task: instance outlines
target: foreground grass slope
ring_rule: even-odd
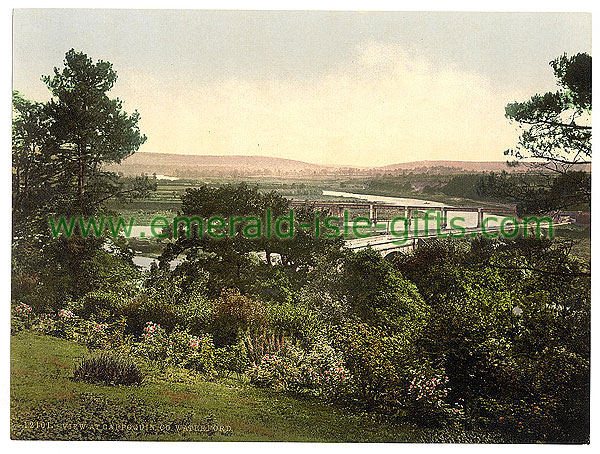
[[[269,441],[418,441],[435,438],[434,432],[409,425],[395,425],[378,421],[367,415],[357,414],[310,399],[300,399],[257,388],[238,380],[205,381],[200,377],[179,369],[160,372],[148,370],[144,385],[137,387],[96,385],[72,380],[73,370],[79,358],[86,353],[86,348],[73,342],[24,331],[11,338],[11,438],[40,439],[109,439],[154,440]]]

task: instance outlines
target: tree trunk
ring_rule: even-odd
[[[83,203],[84,181],[84,157],[82,149],[84,149],[80,144],[78,147],[78,198],[79,208],[83,208]]]

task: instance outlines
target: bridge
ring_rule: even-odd
[[[291,206],[297,208],[304,207],[327,210],[331,216],[343,217],[345,210],[354,213],[368,213],[368,219],[372,230],[367,238],[346,239],[346,247],[353,250],[359,250],[369,248],[379,251],[385,258],[399,252],[407,252],[415,249],[429,239],[448,235],[474,237],[481,233],[485,221],[485,231],[492,234],[501,230],[501,224],[504,217],[509,217],[517,222],[507,225],[507,230],[524,227],[515,209],[477,206],[458,207],[442,205],[404,205],[391,203],[371,202],[301,201],[291,201]],[[394,236],[391,226],[392,219],[381,219],[386,211],[407,220],[406,234],[399,236],[397,231]],[[470,221],[470,225],[462,225],[463,231],[447,227],[454,217],[459,217],[466,222]],[[435,221],[439,219],[440,224],[434,227],[430,225],[426,227],[426,222],[422,222],[420,230],[416,224],[420,218],[423,221],[426,213],[437,215],[429,217],[429,221]],[[486,217],[494,217],[486,221]]]
[[[434,212],[440,212],[441,216],[442,229],[446,228],[450,213],[476,213],[476,228],[482,228],[485,213],[496,215],[517,217],[516,209],[472,207],[462,207],[427,205],[404,205],[391,203],[373,202],[347,202],[325,201],[301,201],[295,200],[291,202],[291,206],[295,208],[304,207],[318,208],[328,210],[331,216],[342,217],[345,210],[350,210],[354,212],[361,211],[368,212],[368,217],[372,226],[377,226],[381,220],[380,215],[385,210],[403,213],[403,218],[407,220],[410,226],[416,214],[418,219],[419,213]],[[389,223],[391,220],[383,221]]]

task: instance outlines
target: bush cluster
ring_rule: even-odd
[[[264,355],[258,364],[253,364],[247,372],[251,382],[257,386],[269,388],[280,391],[290,391],[300,393],[308,393],[327,398],[341,397],[350,393],[352,378],[349,372],[344,366],[341,357],[327,344],[322,340],[317,342],[311,351],[307,352],[302,349],[287,342],[276,352]]]
[[[11,332],[28,329],[85,343],[91,349],[128,352],[161,367],[183,367],[212,377],[246,374],[252,384],[279,391],[313,395],[426,426],[443,428],[452,439],[455,427],[475,433],[504,434],[510,440],[586,442],[589,435],[590,287],[585,265],[567,255],[554,241],[524,239],[510,241],[466,240],[433,241],[408,254],[385,260],[376,251],[345,252],[333,261],[315,261],[310,267],[272,266],[258,263],[246,264],[256,275],[217,276],[225,262],[208,263],[203,251],[174,270],[153,270],[135,292],[95,292],[78,301],[67,302],[55,311],[39,311],[24,302],[13,304]],[[259,275],[264,285],[255,284]]]
[[[110,385],[130,385],[143,383],[143,373],[137,364],[130,358],[110,352],[103,351],[82,359],[74,371],[74,379],[92,382],[99,382]]]

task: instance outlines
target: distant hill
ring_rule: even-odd
[[[441,160],[437,161],[417,161],[405,163],[401,163],[378,167],[379,170],[390,171],[410,171],[436,173],[452,171],[475,172],[500,172],[504,171],[509,172],[527,172],[536,169],[527,163],[521,163],[516,166],[509,166],[507,161],[458,161]],[[576,169],[591,172],[591,165],[582,165]]]
[[[123,173],[128,176],[144,174],[155,174],[183,178],[190,178],[208,176],[286,175],[295,176],[324,175],[375,175],[410,171],[420,173],[492,172],[528,172],[528,165],[510,166],[504,161],[451,161],[447,160],[433,161],[418,161],[375,167],[342,166],[313,164],[297,160],[272,157],[236,155],[231,156],[215,155],[187,155],[163,153],[150,153],[138,152],[127,158],[120,165],[114,164],[107,166],[107,170]]]
[[[207,175],[232,174],[260,174],[299,173],[304,171],[317,172],[328,167],[295,160],[261,156],[253,156],[233,155],[229,156],[215,155],[188,155],[161,153],[150,153],[138,152],[124,160],[120,165],[114,164],[107,166],[107,170],[121,172],[126,175],[153,174],[153,173],[177,177],[193,177]]]
[[[521,171],[525,170],[523,166],[513,167],[509,166],[506,161],[461,161],[438,160],[434,161],[417,161],[405,163],[401,163],[383,166],[378,168],[384,170],[414,170],[452,169],[473,172],[500,172],[504,170],[508,172]]]

